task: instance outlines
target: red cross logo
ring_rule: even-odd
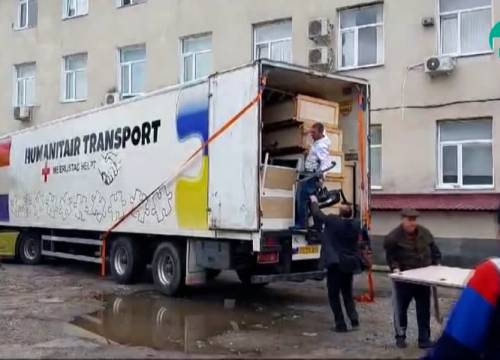
[[[51,171],[50,167],[47,166],[47,162],[46,161],[44,168],[42,168],[42,176],[44,177],[44,181],[46,184],[48,177],[49,174],[50,176]]]

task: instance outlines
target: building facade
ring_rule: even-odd
[[[489,32],[500,17],[500,0],[386,0],[382,2],[351,0],[69,0],[0,0],[0,83],[3,91],[0,97],[0,133],[5,133],[103,105],[108,101],[134,96],[163,87],[193,80],[262,57],[309,66],[311,61],[320,61],[324,70],[368,78],[372,84],[371,107],[371,166],[373,217],[372,231],[376,248],[380,248],[382,236],[399,222],[398,209],[410,206],[422,210],[421,222],[429,227],[444,249],[449,262],[467,264],[497,252],[495,210],[500,202],[500,89],[496,82],[500,69],[499,55],[490,47]],[[441,67],[451,58],[454,63],[447,73],[434,76],[425,71],[428,58],[443,55]],[[308,35],[312,19],[327,25],[327,34],[313,41]],[[311,59],[310,50],[319,47],[319,59]],[[30,121],[15,120],[28,116]]]

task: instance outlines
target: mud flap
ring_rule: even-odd
[[[206,272],[204,268],[197,265],[196,247],[195,244],[196,241],[192,239],[188,239],[186,246],[186,272],[185,285],[202,285],[206,283]]]

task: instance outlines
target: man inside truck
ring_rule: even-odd
[[[324,124],[318,122],[313,124],[310,132],[313,142],[305,160],[303,177],[309,176],[310,174],[327,169],[331,164],[329,155],[330,151],[331,141],[325,134]],[[298,184],[296,199],[296,214],[295,229],[303,229],[307,228],[308,222],[308,212],[309,196],[313,194],[317,187],[317,179],[314,177]]]

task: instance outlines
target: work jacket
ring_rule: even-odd
[[[345,272],[357,274],[361,272],[361,264],[358,255],[358,241],[361,231],[360,223],[357,220],[340,218],[340,216],[331,214],[327,215],[320,210],[317,202],[310,205],[314,219],[320,219],[324,224],[324,230],[321,235],[322,243],[321,254],[320,256],[322,267],[327,268],[333,265],[338,265]]]
[[[400,225],[385,237],[384,244],[384,248],[386,252],[386,257],[387,263],[391,270],[398,268],[402,271],[416,268],[425,267],[438,264],[441,259],[441,254],[439,249],[435,243],[432,235],[429,230],[422,226],[418,225],[416,237],[411,240]]]

